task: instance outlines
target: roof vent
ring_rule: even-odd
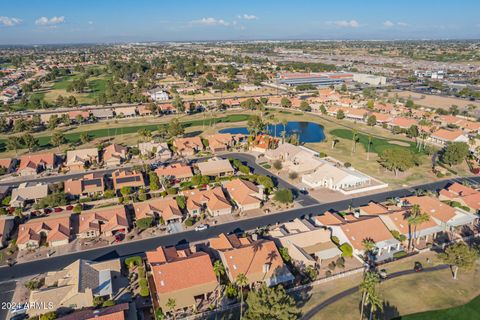
[[[165,284],[163,280],[160,281],[161,286],[164,286]]]

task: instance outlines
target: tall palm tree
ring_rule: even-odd
[[[378,310],[382,310],[383,308],[382,300],[377,290],[373,288],[366,297],[366,301],[365,301],[368,306],[369,303],[370,307],[370,312],[369,319],[372,320],[373,316],[374,313]]]
[[[274,126],[274,137],[276,138],[277,133],[277,129],[278,119],[276,117],[272,115],[271,120]]]
[[[243,290],[248,284],[248,280],[245,274],[241,273],[237,275],[236,281],[235,281],[240,290],[241,303],[240,304],[240,319],[242,319],[243,311],[243,303],[244,299],[243,294]]]
[[[367,152],[367,162],[369,159],[370,153],[370,149],[372,142],[372,137],[369,133],[368,137]]]
[[[220,260],[216,260],[214,263],[213,268],[213,270],[217,278],[217,282],[219,283],[220,286],[220,280],[221,276],[225,274],[225,270],[224,266]],[[218,305],[219,296],[216,300],[216,308]],[[215,315],[215,318],[217,318],[217,312]],[[221,292],[221,287],[220,290]]]
[[[376,285],[380,282],[379,276],[377,273],[368,271],[364,275],[364,277],[361,284],[359,285],[359,289],[362,294],[361,308],[360,313],[360,320],[364,319],[363,318],[364,308],[368,300],[370,303],[369,299],[369,295],[375,294],[376,289]]]
[[[413,205],[407,216],[407,220],[409,227],[409,249],[411,248],[415,248],[415,242],[417,235],[417,226],[425,222],[429,221],[430,217],[427,213],[421,211],[421,209],[419,205]],[[413,236],[412,238],[412,233],[411,231],[413,225]]]
[[[281,121],[283,126],[282,137],[282,143],[285,143],[286,133],[286,126],[288,122],[286,119],[282,119]]]
[[[353,130],[352,135],[352,143],[353,141],[352,149],[352,153],[355,153],[356,151],[356,144],[358,141],[358,134],[356,130]]]

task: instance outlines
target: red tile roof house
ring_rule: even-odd
[[[255,139],[252,144],[251,149],[253,151],[259,152],[263,153],[270,149],[274,149],[277,147],[280,140],[276,138],[270,136],[268,135],[260,134],[255,137]]]
[[[23,224],[20,225],[16,244],[17,244],[20,250],[31,249],[35,249],[46,243],[52,247],[68,244],[71,238],[71,213],[64,213],[62,214],[56,214],[46,217],[32,219]]]
[[[444,201],[454,201],[458,202],[462,205],[470,208],[470,212],[477,213],[477,215],[480,211],[480,191],[479,191],[456,182],[444,189],[439,192],[439,200]]]
[[[232,134],[231,134],[225,133],[227,134],[215,134],[207,136],[206,137],[209,143],[208,147],[213,153],[222,152],[226,151],[233,147],[235,143],[235,141]]]
[[[392,121],[388,123],[389,128],[398,127],[402,129],[408,129],[413,125],[417,125],[417,121],[413,119],[401,117],[397,117],[392,120]]]
[[[128,187],[135,188],[145,187],[145,184],[142,172],[138,172],[133,170],[124,169],[120,169],[113,172],[112,174],[113,186],[115,190],[119,190],[124,187]]]
[[[192,137],[188,138],[178,138],[173,141],[173,145],[175,148],[175,152],[181,156],[192,156],[196,154],[197,152],[205,150],[204,149],[204,147],[200,137]]]
[[[187,190],[182,191],[181,194],[187,198],[187,205],[186,205],[188,213],[192,216],[198,216],[204,211],[208,212],[210,215],[215,216],[230,214],[232,213],[232,206],[225,196],[225,195],[221,187],[216,187],[212,189],[202,190],[197,189]]]
[[[443,227],[443,231],[450,231],[454,232],[462,230],[464,226],[468,226],[472,227],[477,223],[479,218],[478,215],[469,213],[459,208],[454,208],[434,197],[428,196],[410,196],[402,199],[405,205],[407,206],[419,205],[422,211],[430,215],[430,218]]]
[[[245,274],[249,285],[251,286],[257,283],[264,283],[268,286],[274,286],[278,284],[294,281],[294,277],[284,263],[273,240],[260,240],[251,242],[244,238],[239,241],[225,241],[221,248],[217,247],[212,249],[216,249],[225,268],[226,274],[231,282],[235,283],[239,274]]]
[[[394,238],[390,231],[383,221],[378,217],[372,217],[370,218],[358,219],[338,225],[334,225],[330,226],[332,232],[332,236],[337,236],[341,243],[349,243],[357,256],[362,256],[365,252],[363,242],[368,239],[375,241],[376,253],[376,261],[379,262],[390,259],[392,258],[394,253],[403,250],[402,244]]]
[[[155,251],[150,251],[146,252],[147,262],[149,266],[154,285],[151,289],[153,298],[163,310],[168,310],[171,308],[167,304],[170,299],[175,299],[175,310],[189,308],[196,309],[202,304],[204,304],[217,295],[217,291],[220,287],[217,281],[209,255],[203,252],[192,252],[189,250],[178,250],[173,247],[168,248],[160,247]]]
[[[48,170],[52,170],[56,165],[56,155],[53,153],[43,153],[41,154],[31,155],[29,154],[25,155],[20,158],[20,164],[18,170],[21,176],[35,175],[40,172]]]
[[[249,181],[244,180],[240,179],[234,179],[224,183],[223,186],[229,196],[240,210],[241,212],[245,211],[257,209],[261,207],[262,203],[265,198],[263,186],[260,185],[258,186]]]
[[[16,159],[8,158],[3,158],[5,159],[0,159],[0,167],[4,168],[6,174],[13,172],[15,168],[17,162]]]
[[[128,232],[129,224],[125,207],[122,205],[85,211],[78,215],[79,224],[77,237],[82,238],[88,238],[97,237],[101,235],[109,237],[114,235],[117,233],[124,233]]]
[[[157,198],[142,202],[134,203],[133,206],[134,211],[136,220],[152,217],[156,223],[161,217],[165,224],[173,222],[181,222],[183,216],[181,211],[178,206],[177,201],[173,198]]]
[[[165,178],[171,180],[177,180],[184,181],[188,180],[193,177],[193,173],[192,169],[189,165],[182,163],[178,163],[174,164],[171,164],[167,166],[156,168],[155,172],[160,179]]]
[[[406,237],[408,239],[414,239],[416,249],[424,249],[428,243],[430,243],[436,238],[438,234],[442,233],[443,228],[440,226],[432,219],[429,220],[420,224],[416,225],[416,230],[408,224],[408,220],[409,214],[408,210],[403,210],[381,215],[379,216],[385,224],[390,230],[395,230]],[[425,244],[420,247],[421,243]]]
[[[104,149],[103,154],[103,162],[104,162],[106,166],[118,166],[122,163],[127,160],[128,153],[128,149],[127,148],[117,144],[111,144]]]
[[[454,130],[438,129],[440,130],[434,132],[430,135],[430,139],[432,142],[442,146],[452,142],[463,142],[468,143],[469,141],[468,136],[464,135],[462,131],[460,130]]]
[[[67,113],[70,120],[78,123],[78,119],[79,121],[81,118],[81,122],[82,122],[90,118],[90,112],[88,111],[70,111]]]
[[[96,172],[85,175],[80,178],[75,178],[64,181],[64,191],[67,195],[75,197],[80,196],[86,196],[103,193],[105,189],[104,174],[102,173]]]

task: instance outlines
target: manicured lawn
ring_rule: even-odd
[[[475,320],[480,319],[480,296],[477,296],[476,298],[464,305],[456,307],[451,308],[432,311],[425,312],[404,316],[396,319],[407,320],[443,320],[447,319],[458,320]]]
[[[390,148],[407,148],[416,153],[419,151],[416,148],[415,143],[409,142],[402,140],[391,140],[383,139],[372,136],[371,141],[370,151],[379,154],[384,150]],[[353,135],[353,131],[348,129],[335,129],[330,131],[330,134],[343,139],[352,140]],[[359,140],[358,143],[364,146],[366,151],[368,148],[368,136],[362,133],[358,133]],[[392,141],[397,141],[399,144],[392,143]]]
[[[134,126],[129,126],[117,128],[109,128],[106,123],[106,128],[88,131],[88,133],[91,138],[102,138],[135,133],[144,128],[151,131],[157,130],[159,125],[168,125],[166,124],[154,124]],[[211,119],[205,119],[186,121],[180,123],[186,128],[205,125],[222,123],[230,123],[246,121],[248,120],[249,116],[244,114],[233,114],[228,116]],[[74,133],[66,133],[65,137],[69,143],[74,143],[79,141],[81,132],[76,132]],[[50,142],[51,136],[41,136],[38,138],[40,147],[48,147]],[[0,150],[4,151],[5,140],[0,140]]]

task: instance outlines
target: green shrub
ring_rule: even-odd
[[[148,297],[150,295],[148,287],[148,282],[146,278],[140,278],[139,281],[139,285],[140,289],[139,292],[140,296],[144,297]]]
[[[399,259],[407,256],[408,255],[407,252],[403,251],[398,251],[400,252],[396,252],[393,254],[393,258],[395,259]]]
[[[335,245],[339,246],[340,244],[340,240],[337,238],[339,237],[333,236],[332,235],[331,240]]]
[[[82,210],[82,205],[80,204],[76,204],[78,205],[75,205],[73,209],[73,213],[80,213]]]
[[[191,217],[190,217],[186,219],[184,223],[185,225],[189,227],[193,225],[195,223],[195,219]]]
[[[139,230],[144,230],[152,226],[153,220],[153,218],[151,217],[147,217],[145,218],[139,219],[136,221],[136,225]]]
[[[346,243],[343,243],[339,248],[342,252],[342,257],[352,257],[353,253],[353,249],[350,244]]]
[[[274,196],[274,200],[279,202],[283,204],[290,203],[294,202],[293,201],[293,195],[291,190],[282,188],[276,191]]]
[[[139,256],[133,256],[125,259],[125,263],[128,267],[139,266],[142,264],[142,258]]]
[[[116,302],[113,300],[105,300],[107,301],[103,302],[102,307],[110,307],[116,305]]]
[[[145,268],[143,267],[139,267],[137,270],[139,278],[145,278],[146,274],[145,273]]]
[[[169,195],[173,195],[177,194],[177,189],[173,187],[167,189],[167,194]]]

